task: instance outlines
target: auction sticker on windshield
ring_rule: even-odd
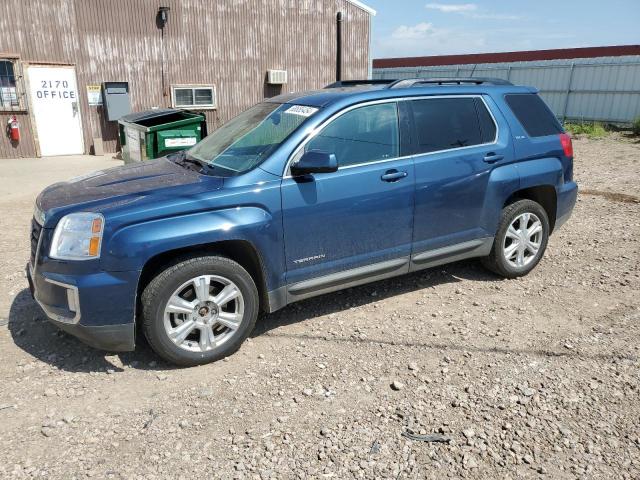
[[[312,115],[319,110],[317,108],[300,105],[294,105],[283,112],[302,116],[307,117]]]

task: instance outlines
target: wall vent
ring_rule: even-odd
[[[268,70],[267,83],[271,84],[280,85],[287,83],[287,70]]]

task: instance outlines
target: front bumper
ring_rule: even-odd
[[[89,274],[75,275],[42,272],[28,264],[27,275],[32,296],[41,307],[47,317],[54,325],[95,348],[111,351],[132,351],[135,347],[135,324],[134,320],[135,294],[139,272],[120,272],[114,273],[100,272]]]

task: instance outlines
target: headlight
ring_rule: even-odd
[[[99,258],[103,231],[104,227],[104,217],[100,214],[87,212],[71,213],[63,217],[57,224],[53,237],[49,256],[56,259],[71,260],[86,260]]]

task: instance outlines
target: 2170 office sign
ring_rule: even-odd
[[[75,89],[69,87],[69,82],[66,80],[40,80],[39,88],[35,91],[37,99],[50,99],[54,100],[59,99],[66,99],[75,100],[77,96]]]

